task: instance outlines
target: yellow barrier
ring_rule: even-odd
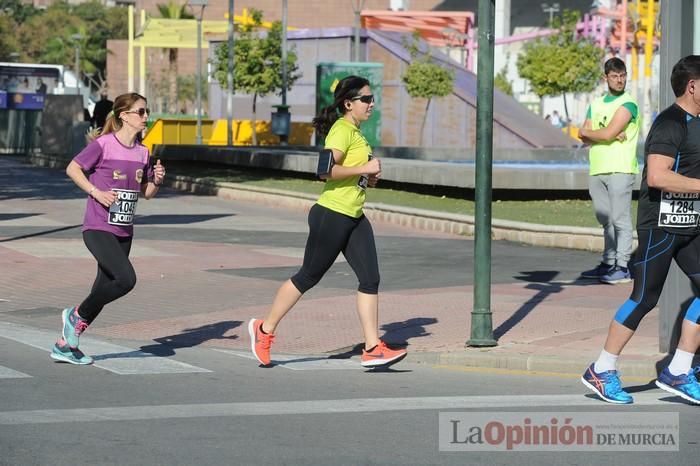
[[[196,144],[196,119],[158,119],[148,131],[143,142],[152,152],[154,144]],[[227,145],[227,140],[226,134],[227,120],[215,120],[204,119],[202,123],[202,143],[208,145]],[[310,145],[313,132],[312,123],[300,123],[292,122],[288,143],[295,145]],[[252,120],[233,120],[233,141],[235,145],[252,145]],[[271,133],[271,121],[257,120],[256,125],[258,145],[279,145],[279,137]]]
[[[288,143],[294,145],[310,145],[312,135],[314,130],[311,123],[302,123],[292,122],[291,125]],[[233,143],[236,145],[252,145],[252,120],[233,120]],[[258,145],[275,145],[279,144],[279,137],[271,132],[271,122],[263,120],[256,120],[256,129]],[[217,120],[210,140],[208,145],[227,145],[227,140],[226,128],[227,126],[227,120]]]
[[[197,123],[196,119],[158,119],[148,131],[142,143],[149,148],[149,152],[153,150],[153,145],[158,144],[196,144],[196,127]],[[202,119],[202,140],[203,144],[208,144],[211,137],[214,124],[213,120]]]
[[[579,128],[576,126],[571,124],[566,127],[562,128],[562,132],[563,132],[569,136],[574,139],[580,140],[579,135]]]

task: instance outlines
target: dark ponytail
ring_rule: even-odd
[[[370,84],[368,80],[364,78],[356,76],[348,76],[337,82],[334,92],[334,100],[332,104],[321,109],[320,113],[311,121],[318,134],[325,136],[336,121],[339,118],[348,110],[345,107],[345,102],[359,95],[361,89]]]

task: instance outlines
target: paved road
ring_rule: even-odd
[[[60,308],[80,301],[94,277],[95,265],[80,240],[79,229],[85,199],[60,171],[31,168],[14,159],[0,158],[0,380],[0,464],[100,465],[243,464],[357,465],[372,464],[662,464],[697,464],[699,419],[694,409],[650,387],[648,378],[625,377],[639,403],[632,407],[611,407],[586,396],[575,375],[532,374],[435,366],[404,361],[391,372],[368,373],[358,365],[356,347],[360,339],[354,309],[354,278],[342,260],[283,323],[271,369],[259,368],[249,354],[245,323],[250,316],[263,315],[280,281],[299,265],[306,230],[305,213],[164,191],[158,200],[141,203],[133,259],[140,280],[132,294],[108,307],[83,338],[81,346],[97,360],[93,367],[79,367],[51,362],[47,353],[58,334]],[[461,349],[465,338],[471,280],[472,242],[468,239],[423,233],[386,224],[375,224],[383,281],[381,327],[390,341],[407,344],[412,352]],[[447,411],[613,412],[649,413],[659,419],[667,412],[680,413],[680,453],[447,453],[438,451],[438,414]],[[610,316],[589,303],[619,298],[629,290],[573,282],[581,267],[595,262],[595,254],[545,249],[499,242],[494,243],[495,320],[503,346],[530,347],[521,338],[545,326],[549,332],[568,325],[601,327]],[[566,315],[573,302],[579,308]]]
[[[180,348],[175,356],[152,356],[162,367],[177,362],[183,365],[179,373],[118,374],[106,364],[112,358],[122,358],[124,354],[102,355],[103,367],[78,367],[48,362],[45,349],[32,348],[0,337],[3,364],[24,371],[25,378],[0,378],[3,395],[0,402],[0,464],[88,465],[257,464],[335,465],[522,464],[528,465],[597,464],[626,464],[657,465],[672,459],[675,465],[697,464],[699,419],[694,408],[676,402],[657,390],[637,393],[637,407],[610,407],[581,394],[576,378],[547,374],[540,377],[476,370],[459,370],[406,363],[387,373],[367,373],[346,359],[318,365],[301,362],[261,370],[242,353],[223,352],[207,348]],[[438,452],[438,414],[465,411],[473,414],[526,411],[556,416],[563,412],[588,413],[646,413],[654,420],[669,412],[680,413],[681,453],[509,452]],[[634,382],[645,390],[646,380]]]

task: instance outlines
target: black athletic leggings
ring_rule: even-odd
[[[79,315],[90,324],[97,317],[105,305],[125,295],[135,287],[136,277],[133,267],[128,258],[132,242],[132,237],[119,237],[109,232],[94,230],[88,230],[83,232],[84,243],[98,262],[98,268],[97,275],[90,294],[80,305],[78,311]]]
[[[632,330],[636,330],[643,317],[655,307],[660,297],[672,260],[676,261],[681,270],[687,275],[696,288],[700,290],[700,235],[680,235],[668,233],[660,229],[638,230],[638,250],[630,265],[630,269],[634,278],[634,285],[631,297],[618,309],[614,320]],[[686,312],[685,319],[695,323],[700,323],[700,299],[696,296]]]
[[[292,283],[303,294],[317,284],[332,265],[341,251],[359,280],[358,291],[368,294],[377,294],[380,280],[375,243],[372,227],[368,219],[363,214],[359,219],[338,213],[316,203],[310,210],[308,220],[310,231],[306,246],[302,268],[291,279]]]

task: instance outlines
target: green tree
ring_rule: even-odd
[[[15,32],[17,28],[16,22],[9,16],[0,14],[0,61],[12,61],[12,53],[20,53],[21,58],[19,43],[15,36]]]
[[[169,87],[168,98],[168,112],[174,114],[178,112],[177,105],[178,90],[177,87],[178,65],[178,48],[168,48],[168,61],[169,65],[168,72]],[[186,10],[186,3],[181,4],[176,0],[170,0],[165,4],[156,4],[162,18],[171,19],[194,19],[194,16]]]
[[[18,32],[19,40],[22,45],[23,59],[30,62],[58,64],[71,66],[74,61],[74,50],[68,39],[72,31],[76,31],[85,24],[81,19],[70,12],[70,6],[65,2],[58,1],[52,4],[40,14],[33,16],[20,26]],[[46,49],[51,41],[57,38],[61,38],[62,42],[53,44],[51,53],[47,53]]]
[[[507,78],[507,65],[503,65],[505,66],[495,75],[494,80],[494,86],[502,92],[508,95],[513,96],[513,92],[512,83]]]
[[[31,3],[27,4],[21,0],[0,0],[0,12],[4,12],[0,15],[10,17],[15,23],[19,24],[23,23],[33,16],[40,14],[41,10],[34,7]]]
[[[602,73],[601,64],[604,54],[604,50],[598,47],[589,40],[576,36],[576,26],[580,13],[573,11],[566,10],[562,19],[557,18],[554,22],[553,26],[558,29],[557,33],[546,38],[533,41],[526,44],[517,60],[517,66],[520,76],[529,81],[533,90],[539,97],[563,95],[564,105],[567,121],[569,117],[566,99],[566,93],[573,92],[589,92],[594,90],[600,79]]]
[[[402,76],[402,80],[405,84],[407,93],[414,98],[422,98],[427,99],[426,106],[422,121],[419,139],[421,147],[423,145],[424,131],[431,102],[434,97],[443,97],[448,95],[452,92],[454,85],[454,74],[452,71],[433,63],[430,59],[429,51],[421,56],[418,45],[419,43],[419,34],[415,31],[410,42],[403,43],[407,48],[411,56],[411,61]]]
[[[282,63],[282,26],[280,21],[274,22],[267,34],[260,34],[262,19],[262,12],[258,10],[251,10],[253,24],[240,27],[238,36],[234,43],[234,83],[235,89],[253,95],[252,112],[253,144],[257,146],[257,135],[255,130],[257,98],[266,96],[271,93],[280,94],[283,88]],[[214,76],[224,90],[227,86],[228,43],[223,43],[215,50],[214,67]],[[292,48],[287,52],[287,90],[291,89],[292,85],[301,75],[298,70],[296,50]]]
[[[104,7],[99,1],[93,1],[73,7],[63,0],[52,3],[46,10],[38,10],[16,29],[19,43],[22,44],[20,60],[30,62],[60,64],[70,68],[74,66],[76,45],[80,51],[80,62],[81,74],[90,78],[96,87],[100,87],[105,81],[107,50],[106,43],[108,39],[124,39],[127,35],[127,9],[122,7]],[[76,40],[71,37],[76,33],[81,35],[82,39]]]
[[[85,50],[81,49],[81,60],[84,53],[95,70],[88,74],[98,88],[104,86],[108,52],[107,45],[107,39],[128,39],[128,9],[123,7],[105,7],[100,1],[94,0],[88,2],[77,5],[73,8],[73,13],[83,20],[85,26],[84,31],[89,40],[85,44]]]

